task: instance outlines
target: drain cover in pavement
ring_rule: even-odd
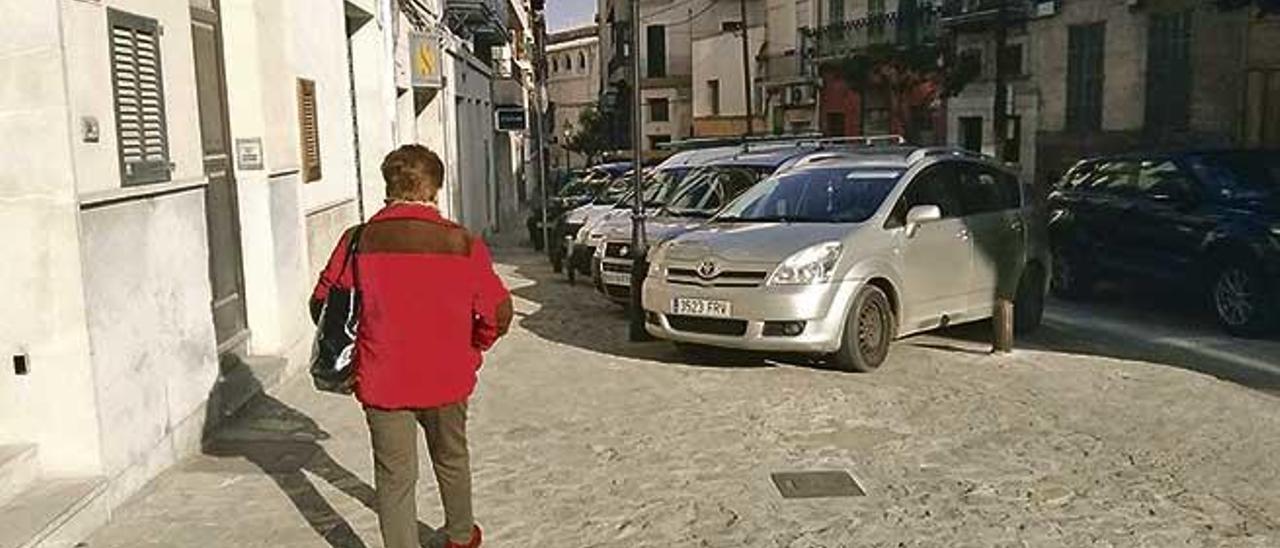
[[[781,494],[785,498],[808,498],[865,496],[865,492],[859,484],[845,471],[808,471],[802,472],[774,473],[770,476]]]

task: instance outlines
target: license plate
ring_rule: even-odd
[[[611,272],[601,272],[602,282],[607,285],[620,286],[630,286],[631,281],[629,273]]]
[[[729,317],[731,314],[731,305],[730,301],[688,298],[674,298],[672,302],[672,313],[678,315],[714,317]]]

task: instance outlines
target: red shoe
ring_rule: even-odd
[[[447,541],[444,548],[478,548],[481,546],[482,536],[482,532],[478,525],[474,525],[473,528],[470,542],[464,545],[456,543],[451,540]]]

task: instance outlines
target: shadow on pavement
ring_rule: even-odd
[[[267,394],[261,393],[233,416],[205,435],[203,453],[207,456],[248,461],[271,479],[293,504],[301,517],[331,548],[363,548],[367,546],[343,516],[325,498],[307,475],[318,477],[376,513],[375,489],[337,462],[319,442],[329,438],[329,434],[311,417]],[[435,546],[443,543],[441,534],[419,521],[419,545]]]
[[[709,355],[688,356],[677,350],[674,345],[664,341],[632,342],[628,339],[627,313],[622,306],[615,304],[596,293],[589,280],[582,280],[571,286],[564,277],[553,272],[542,255],[522,248],[502,248],[497,251],[503,264],[514,267],[516,275],[528,281],[511,287],[514,297],[536,305],[536,310],[526,310],[517,302],[517,320],[524,329],[547,340],[577,348],[624,358],[703,367],[748,368],[773,366],[761,356],[748,353],[718,350]]]
[[[1017,338],[1017,347],[1032,350],[1142,362],[1198,372],[1265,392],[1280,395],[1280,342],[1273,339],[1248,339],[1233,337],[1223,332],[1199,299],[1166,287],[1113,287],[1102,287],[1090,299],[1076,302],[1049,300],[1044,323],[1037,332]],[[930,336],[910,338],[903,343],[938,350],[978,354],[992,341],[992,327],[989,321],[940,330]]]

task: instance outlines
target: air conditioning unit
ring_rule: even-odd
[[[1035,17],[1049,17],[1055,15],[1058,10],[1057,1],[1043,1],[1037,3],[1035,7]]]

